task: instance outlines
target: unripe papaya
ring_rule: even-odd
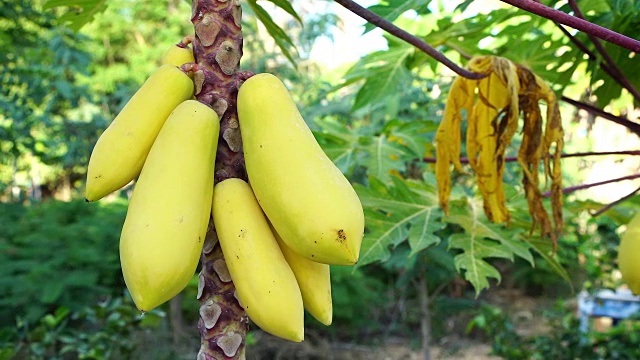
[[[195,61],[192,49],[189,47],[181,47],[174,44],[169,48],[163,57],[161,61],[162,64],[167,64],[179,67],[184,64],[189,63],[194,63]]]
[[[304,310],[302,296],[294,275],[279,247],[266,218],[255,197],[249,184],[240,179],[230,178],[218,183],[214,189],[212,214],[219,241],[231,278],[235,285],[239,301],[251,320],[266,332],[290,341],[299,342],[304,339]]]
[[[173,297],[185,287],[193,276],[200,257],[211,212],[215,158],[220,124],[217,114],[209,106],[194,100],[187,100],[176,107],[165,123],[151,149],[131,197],[120,240],[120,257],[124,279],[136,305],[140,310],[147,311],[156,307]]]
[[[297,253],[315,262],[340,265],[351,265],[357,262],[364,230],[364,220],[363,209],[356,193],[349,182],[323,151],[308,128],[284,84],[272,74],[257,74],[243,83],[239,90],[237,107],[247,171],[250,183],[260,204],[273,226],[286,244]]]
[[[640,212],[633,216],[621,238],[621,240],[618,251],[618,265],[623,279],[634,294],[640,295]]]
[[[274,234],[280,248],[295,276],[301,291],[304,307],[315,319],[327,326],[331,325],[332,321],[332,298],[330,276],[330,265],[319,263],[309,260],[295,252],[286,245],[276,231],[272,228]]]
[[[170,113],[182,102],[192,97],[194,89],[192,80],[177,67],[170,65],[164,65],[152,74],[127,103],[114,120],[100,136],[92,152],[87,170],[86,193],[86,201],[95,201],[116,190],[121,188],[139,175],[148,153],[159,132]]]

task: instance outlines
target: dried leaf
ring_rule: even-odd
[[[439,202],[441,207],[446,213],[448,210],[448,201],[451,189],[450,178],[450,166],[452,162],[457,171],[462,171],[462,166],[460,162],[461,130],[462,115],[461,110],[466,110],[467,116],[470,114],[473,101],[475,86],[470,84],[466,79],[459,77],[453,81],[445,107],[444,117],[439,126],[436,134],[435,141],[437,145],[436,175],[438,186]]]
[[[532,231],[539,226],[543,236],[550,236],[555,243],[563,224],[562,215],[561,156],[563,145],[563,130],[556,96],[549,86],[539,77],[526,68],[501,57],[489,56],[479,56],[470,60],[468,70],[489,75],[481,80],[456,79],[449,94],[444,116],[436,136],[437,153],[436,170],[440,205],[447,214],[451,188],[450,177],[450,163],[460,172],[460,132],[463,109],[467,114],[466,148],[470,166],[474,170],[483,201],[484,212],[489,220],[495,223],[508,222],[509,216],[503,186],[503,179],[505,167],[505,153],[518,129],[520,113],[523,119],[522,140],[517,159],[523,170],[523,185],[532,220]],[[539,170],[540,160],[544,161],[544,177],[551,182],[551,202],[553,223],[543,204]],[[543,119],[539,104],[542,100],[547,106],[546,119]]]

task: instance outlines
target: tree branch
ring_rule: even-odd
[[[569,39],[578,49],[588,56],[590,61],[597,61],[600,68],[602,70],[621,86],[627,90],[640,102],[640,95],[635,87],[631,83],[625,75],[619,70],[614,63],[614,67],[610,66],[607,62],[598,61],[598,57],[596,53],[587,48],[585,44],[574,36],[562,25],[556,22],[554,23]],[[597,40],[595,37],[593,40]]]
[[[590,212],[591,216],[595,217],[605,212],[611,208],[635,196],[638,191],[640,191],[640,187],[639,187],[630,193],[608,204],[597,210],[596,211]]]
[[[636,100],[640,102],[640,94],[638,91],[619,68],[616,63],[595,35],[587,34],[589,38],[608,66],[607,67],[611,70],[607,71],[610,76],[631,93]],[[575,0],[568,0],[569,5],[577,17],[581,19],[585,19]]]
[[[592,35],[604,40],[635,52],[640,52],[640,41],[631,38],[587,21],[570,15],[558,10],[549,7],[532,0],[500,0],[513,6],[540,16],[563,24]]]
[[[640,156],[640,150],[630,150],[626,151],[617,151],[595,152],[586,152],[565,154],[561,154],[561,158],[583,157],[594,156],[622,155]],[[435,163],[437,158],[426,157],[421,160],[426,163]],[[516,156],[511,157],[505,157],[504,162],[515,162],[518,160]],[[469,163],[469,159],[466,157],[460,157],[460,163]],[[553,155],[547,155],[550,157]]]
[[[443,54],[421,39],[409,33],[371,11],[359,5],[351,0],[335,0],[335,2],[372,24],[386,31],[392,35],[414,46],[444,65],[459,75],[469,79],[482,79],[488,75],[472,72],[461,67],[448,58]]]
[[[579,185],[565,188],[562,190],[563,194],[568,194],[576,191],[583,190],[593,187],[604,185],[612,183],[640,178],[640,174],[636,174],[634,175],[630,175],[598,182]],[[552,194],[550,192],[546,192],[542,194],[544,197],[548,197]]]
[[[563,95],[560,99],[578,108],[582,109],[591,113],[595,115],[606,119],[618,124],[627,127],[631,131],[640,137],[640,124],[634,122],[624,118],[614,115],[589,104],[588,104],[574,100]]]

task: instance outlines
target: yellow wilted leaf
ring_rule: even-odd
[[[457,171],[462,171],[462,166],[460,162],[461,132],[461,127],[462,117],[461,110],[465,110],[468,117],[470,113],[473,101],[475,85],[470,84],[466,79],[459,77],[453,81],[445,107],[444,116],[437,130],[435,141],[437,145],[436,152],[436,175],[439,192],[439,199],[440,205],[445,212],[448,212],[448,200],[451,189],[450,180],[450,166],[452,162]]]
[[[563,132],[557,100],[554,93],[544,81],[529,70],[504,58],[491,56],[478,56],[469,61],[468,70],[488,75],[480,80],[455,79],[448,97],[444,116],[436,136],[437,155],[436,172],[441,207],[446,211],[451,188],[450,179],[450,166],[451,162],[460,171],[460,127],[463,109],[467,114],[466,148],[469,162],[476,175],[478,186],[483,198],[484,211],[491,221],[501,223],[509,220],[503,185],[505,162],[505,153],[519,127],[520,112],[523,120],[522,132],[523,138],[518,154],[518,160],[523,169],[523,184],[533,224],[532,229],[539,225],[544,236],[551,236],[555,243],[555,235],[562,228],[561,155],[563,144]],[[553,225],[543,205],[538,171],[540,160],[544,161],[545,177],[551,180]],[[543,121],[539,101],[546,101],[547,108],[546,121]]]

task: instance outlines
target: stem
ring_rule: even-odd
[[[611,179],[594,183],[583,184],[566,188],[562,190],[563,194],[568,194],[577,191],[587,189],[593,187],[604,185],[612,183],[640,178],[640,174],[636,174],[634,175],[630,175],[618,178]],[[551,196],[551,192],[547,192],[543,193],[544,198]]]
[[[616,76],[616,70],[615,70],[605,62],[598,61],[598,57],[596,53],[587,48],[585,44],[569,32],[565,27],[558,23],[554,22],[558,28],[562,31],[564,35],[568,37],[571,42],[581,51],[588,56],[590,61],[597,61],[600,69],[602,70],[621,86],[628,90],[635,98],[635,94],[637,91],[625,76],[623,75]],[[638,100],[640,101],[640,97]]]
[[[430,341],[431,343],[431,328],[430,323],[431,319],[429,305],[429,295],[425,270],[422,270],[419,275],[418,282],[419,304],[420,302],[421,317],[420,321],[421,325],[422,347],[425,360],[431,360]]]
[[[628,128],[631,131],[640,137],[640,124],[636,123],[624,118],[611,114],[592,105],[577,101],[562,95],[561,100],[562,100],[578,108],[582,109],[591,113],[595,115],[611,121],[618,124]]]
[[[640,101],[640,94],[630,81],[629,81],[599,40],[593,35],[587,34],[589,38],[606,63],[606,68],[609,68],[608,74],[621,85],[630,92],[637,101]],[[581,19],[585,19],[575,0],[568,0],[569,5],[577,17]]]
[[[591,212],[591,216],[595,217],[605,212],[611,208],[635,196],[638,191],[640,191],[640,187],[639,187],[630,193],[612,202],[597,210],[598,211]]]
[[[627,151],[616,151],[594,152],[586,152],[565,154],[561,154],[561,158],[583,157],[592,156],[622,155],[627,155],[640,156],[640,150],[629,150]],[[435,163],[437,159],[430,157],[428,158],[426,157],[421,160],[427,163]],[[518,160],[516,156],[511,157],[505,157],[504,160],[506,162],[515,162]],[[469,159],[465,157],[460,157],[460,163],[469,163]],[[548,157],[553,157],[549,153]]]
[[[237,112],[236,107],[238,87],[250,74],[239,72],[239,64],[242,54],[241,10],[239,0],[193,0],[192,20],[196,34],[192,41],[196,63],[186,67],[193,72],[196,98],[214,109],[220,118],[220,130],[215,170],[215,183],[233,177],[246,179]],[[202,255],[202,270],[199,275],[198,298],[200,305],[198,327],[201,337],[201,345],[197,360],[224,359],[244,359],[248,326],[248,317],[235,296],[235,288],[229,274],[211,218]]]
[[[414,46],[444,65],[459,75],[469,79],[482,79],[488,75],[472,72],[461,67],[449,59],[443,54],[421,39],[396,26],[392,23],[373,12],[359,5],[351,0],[335,0],[335,2],[372,24],[386,31],[392,35]]]
[[[563,12],[544,5],[532,0],[500,0],[511,5],[540,16],[563,24],[592,35],[609,42],[628,49],[634,52],[640,52],[640,41],[631,38],[587,21],[570,15]]]

